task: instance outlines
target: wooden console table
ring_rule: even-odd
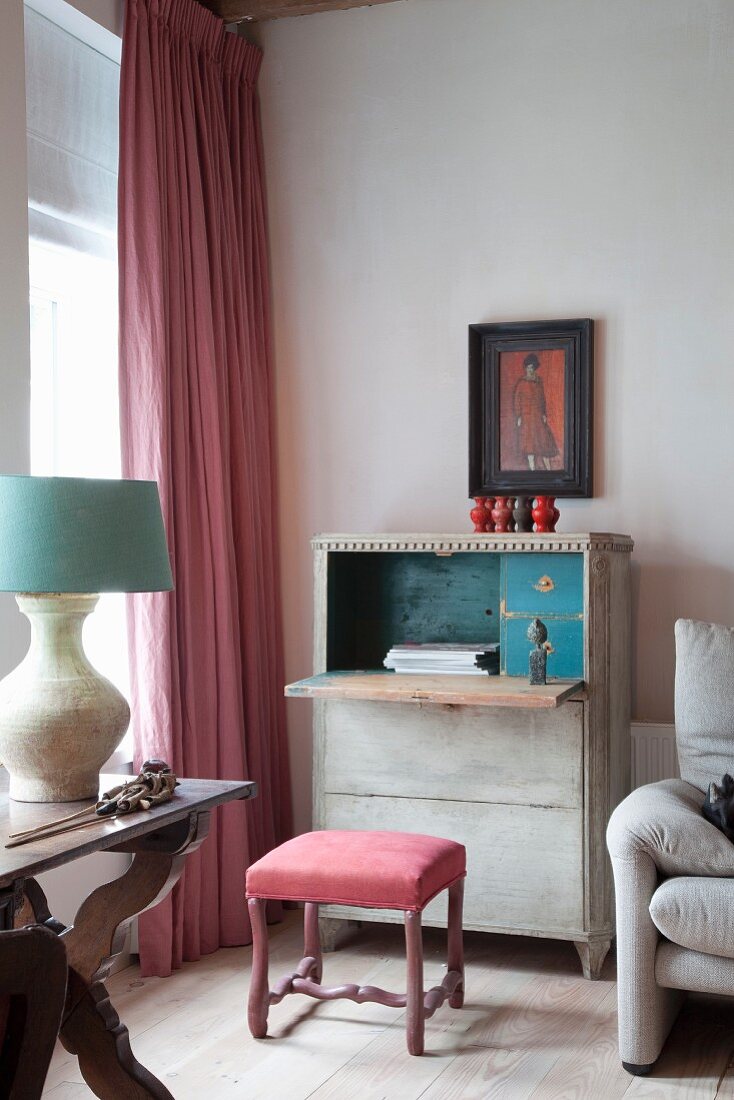
[[[7,929],[33,923],[44,924],[59,934],[66,948],[69,971],[66,1003],[59,1036],[66,1049],[78,1057],[81,1072],[90,1089],[103,1100],[173,1100],[170,1092],[132,1054],[128,1032],[111,1003],[104,983],[112,962],[124,945],[125,931],[132,919],[164,898],[181,875],[186,856],[199,847],[207,836],[211,809],[225,802],[253,798],[257,792],[256,783],[182,779],[172,801],[152,810],[111,821],[100,820],[84,828],[10,849],[5,847],[9,834],[43,824],[79,808],[84,804],[23,804],[9,799],[7,773],[0,768],[0,928]],[[132,854],[132,863],[121,877],[97,888],[81,904],[72,927],[67,928],[51,916],[44,893],[33,876],[101,850]],[[106,775],[100,777],[103,791],[131,777]]]

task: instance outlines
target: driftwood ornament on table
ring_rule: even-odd
[[[529,663],[529,681],[531,686],[545,685],[547,681],[546,677],[547,661],[547,650],[546,645],[548,634],[546,626],[536,617],[529,627],[527,633],[528,640],[534,643],[536,648],[530,652]]]
[[[170,801],[178,781],[167,763],[158,758],[145,761],[138,776],[103,793],[97,802],[74,813],[29,830],[9,835],[9,842],[4,847],[10,848],[88,826],[103,818],[112,820],[119,816],[139,811],[148,811],[154,806]]]

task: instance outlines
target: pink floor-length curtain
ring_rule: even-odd
[[[119,209],[120,305],[120,400],[124,476],[158,480],[175,577],[175,593],[130,597],[129,622],[136,765],[152,754],[168,760],[178,774],[191,777],[257,780],[260,796],[246,807],[236,803],[216,812],[208,841],[187,862],[184,878],[167,900],[140,919],[140,948],[143,973],[161,975],[218,947],[247,943],[251,939],[243,891],[245,866],[291,834],[288,762],[283,720],[268,307],[269,298],[261,139],[255,86],[262,55],[193,0],[127,0],[122,62]]]

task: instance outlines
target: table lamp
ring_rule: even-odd
[[[31,645],[22,663],[0,682],[0,759],[10,775],[10,798],[30,802],[60,802],[97,798],[100,769],[118,746],[129,724],[130,708],[121,693],[88,662],[82,643],[82,626],[103,592],[169,591],[173,584],[156,482],[55,477],[0,476],[0,591],[15,592],[18,606],[31,622]]]

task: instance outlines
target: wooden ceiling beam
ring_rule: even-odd
[[[226,22],[231,23],[243,21],[256,22],[291,16],[297,16],[336,10],[343,10],[392,2],[396,0],[199,0],[207,7]]]

